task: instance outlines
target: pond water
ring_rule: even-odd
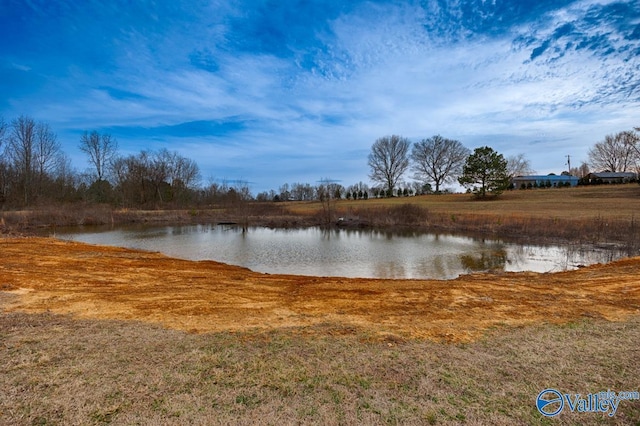
[[[86,228],[57,232],[56,237],[95,244],[110,245],[160,252],[173,257],[194,260],[212,260],[245,267],[258,272],[301,275],[382,278],[420,278],[451,279],[463,274],[487,270],[548,272],[574,269],[582,265],[608,262],[628,255],[620,250],[602,248],[553,245],[532,245],[511,243],[470,237],[407,232],[387,232],[368,230],[327,230],[312,228],[286,230],[262,228],[250,228],[246,233],[236,227],[220,225],[191,225],[155,227],[134,226],[111,229]]]

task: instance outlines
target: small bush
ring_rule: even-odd
[[[395,224],[402,225],[420,225],[424,224],[428,217],[428,210],[415,204],[406,203],[401,205],[394,206],[389,209],[389,217]]]

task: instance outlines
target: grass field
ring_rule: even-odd
[[[615,242],[635,247],[640,238],[640,227],[638,223],[640,208],[640,186],[634,184],[579,187],[573,188],[507,191],[498,197],[480,201],[467,194],[426,195],[422,196],[363,200],[339,200],[334,203],[335,217],[356,218],[374,226],[403,226],[420,227],[434,231],[479,233],[501,237],[549,240],[563,240],[579,242]],[[286,202],[286,209],[298,215],[320,215],[323,206],[316,202]],[[408,211],[409,223],[405,223],[401,208],[408,204],[419,210]]]
[[[299,424],[640,425],[640,401],[622,401],[614,417],[599,413],[572,413],[568,408],[550,420],[536,411],[535,398],[546,387],[583,395],[605,391],[640,391],[640,258],[553,274],[517,273],[474,274],[450,281],[349,279],[257,274],[242,268],[208,262],[188,262],[153,253],[38,238],[0,238],[0,425],[211,424]],[[335,203],[336,213],[385,226],[412,226],[511,234],[527,238],[557,238],[634,244],[637,240],[635,213],[640,207],[640,188],[635,185],[508,192],[494,201],[475,201],[465,194]],[[311,224],[299,218],[322,216],[322,204],[289,202],[262,213]],[[180,221],[187,217],[215,217],[208,212],[123,212],[131,221],[145,215],[152,221]],[[11,213],[28,223],[29,212]]]
[[[0,315],[0,333],[2,338],[0,388],[0,423],[9,425],[164,424],[189,425],[232,424],[299,424],[520,425],[637,425],[640,420],[640,401],[622,401],[614,417],[596,413],[573,413],[566,409],[554,419],[544,419],[535,409],[535,398],[542,389],[552,387],[568,393],[595,393],[608,390],[638,390],[640,323],[637,318],[623,324],[587,319],[562,325],[543,325],[518,328],[496,328],[479,341],[466,344],[447,344],[421,340],[380,341],[359,330],[332,324],[317,325],[310,336],[305,328],[256,333],[219,333],[194,335],[136,322],[81,320],[59,315],[11,313]]]
[[[449,194],[362,200],[338,200],[337,207],[339,212],[346,213],[353,209],[383,207],[408,203],[415,204],[433,213],[444,214],[474,214],[493,217],[523,216],[536,218],[585,219],[604,217],[614,220],[627,220],[640,212],[640,184],[584,186],[572,188],[560,188],[506,191],[498,197],[479,200],[468,194]],[[314,213],[322,208],[318,202],[286,202],[289,210],[303,214]]]

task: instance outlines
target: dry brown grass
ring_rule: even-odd
[[[27,210],[8,211],[0,212],[0,217],[6,227],[20,231],[20,230],[44,227],[88,225],[97,225],[113,223],[113,214],[112,209],[108,206],[77,203],[52,206],[42,206]]]
[[[420,227],[425,230],[454,232],[477,233],[499,237],[521,238],[547,240],[568,240],[578,242],[615,242],[633,247],[640,238],[640,186],[633,184],[569,188],[508,191],[499,197],[486,200],[478,200],[467,194],[453,194],[362,200],[341,200],[336,203],[337,214],[344,217],[363,220],[373,226],[402,226],[402,220],[389,220],[389,211],[410,205],[425,211],[423,220],[406,224],[415,228]],[[291,212],[302,216],[315,214],[321,207],[319,203],[307,202],[285,204]]]
[[[136,223],[155,224],[170,224],[209,223],[228,222],[279,227],[296,226],[311,226],[318,223],[304,215],[294,215],[284,208],[284,204],[276,203],[244,203],[222,207],[182,210],[172,210],[168,209],[148,210],[116,208],[106,205],[76,203],[67,204],[40,206],[23,210],[0,211],[0,233],[28,233],[42,228],[55,229],[59,227],[105,225],[115,225]]]
[[[149,253],[40,239],[13,238],[0,241],[0,425],[159,424],[553,424],[572,425],[595,424],[640,425],[640,401],[622,401],[615,417],[565,412],[551,420],[543,418],[535,409],[535,397],[544,387],[584,394],[606,390],[638,391],[640,373],[640,260],[632,259],[555,274],[479,274],[448,282],[438,281],[347,280],[343,279],[265,275],[211,262],[187,262]],[[413,213],[416,221],[467,223],[468,227],[487,227],[486,233],[503,227],[535,233],[547,225],[575,226],[574,234],[600,232],[605,242],[610,228],[629,226],[640,205],[640,188],[631,186],[509,192],[495,201],[474,201],[465,195],[337,203],[345,214],[366,208],[384,215],[391,211]],[[285,203],[299,217],[314,215],[320,205]],[[289,212],[271,212],[289,220]],[[420,209],[402,206],[409,201]]]
[[[508,191],[496,199],[478,200],[467,194],[456,194],[362,200],[342,200],[332,203],[332,220],[342,217],[350,219],[350,224],[386,228],[409,227],[426,231],[465,233],[480,233],[497,237],[514,237],[549,240],[568,240],[578,242],[614,242],[632,246],[640,239],[637,214],[640,210],[640,185],[629,184],[555,189]],[[327,224],[327,217],[320,202],[287,202],[283,203],[244,203],[217,208],[182,210],[130,210],[83,204],[38,207],[30,210],[0,212],[0,230],[19,231],[43,227],[132,223],[157,223],[168,224],[233,222],[257,226],[284,227],[301,227]]]
[[[637,343],[640,339],[640,321],[637,317],[623,324],[585,318],[562,326],[542,325],[519,328],[497,328],[480,340],[470,344],[447,344],[411,339],[380,340],[357,328],[327,323],[315,326],[313,330],[296,328],[265,332],[189,334],[137,322],[85,320],[50,314],[1,313],[0,318],[0,366],[0,423],[10,425],[61,425],[136,424],[140,425],[283,424],[444,424],[490,424],[494,425],[537,424],[579,425],[600,424],[629,425],[640,422],[640,401],[622,401],[615,417],[565,412],[549,422],[535,410],[535,397],[541,390],[551,386],[565,392],[585,394],[605,390],[637,390],[640,373]]]
[[[450,194],[363,200],[343,200],[338,203],[339,207],[346,209],[353,207],[390,205],[394,204],[415,203],[433,213],[456,214],[476,214],[486,216],[524,216],[538,218],[577,219],[604,217],[613,220],[621,219],[626,220],[640,211],[640,185],[628,184],[578,187],[572,188],[506,191],[499,197],[486,200],[478,200],[468,194]],[[312,203],[291,206],[295,211],[304,212],[314,208]]]
[[[351,207],[346,211],[342,209],[337,212],[345,221],[341,222],[341,226],[361,226],[398,229],[407,228],[419,228],[425,226],[428,222],[431,215],[427,209],[415,203],[410,203],[406,202],[401,204],[364,205]]]
[[[458,214],[473,214],[503,216],[522,215],[533,217],[567,219],[578,219],[604,216],[614,219],[626,219],[640,210],[640,185],[630,184],[626,185],[609,185],[554,189],[524,190],[507,191],[498,197],[480,201],[468,194],[449,194],[362,200],[341,200],[337,202],[339,208],[346,212],[351,208],[379,207],[409,203],[416,204],[434,213]],[[321,208],[320,202],[289,202],[285,204],[289,210],[301,214],[311,214]]]

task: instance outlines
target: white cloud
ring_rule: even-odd
[[[316,44],[292,46],[290,56],[232,47],[243,34],[228,33],[234,28],[222,17],[205,15],[186,30],[178,26],[147,35],[144,28],[125,31],[114,57],[113,70],[82,69],[72,73],[69,81],[60,76],[60,84],[70,88],[67,98],[48,98],[38,107],[43,119],[75,131],[79,127],[139,126],[148,128],[202,120],[243,120],[247,127],[224,136],[192,138],[168,136],[160,142],[198,160],[205,175],[257,181],[256,191],[271,188],[288,181],[313,181],[325,176],[344,180],[348,184],[367,179],[366,156],[374,139],[394,132],[418,140],[438,133],[459,139],[471,148],[487,143],[509,155],[524,152],[538,171],[545,171],[567,154],[585,159],[587,149],[605,135],[637,125],[639,95],[636,72],[640,60],[615,55],[603,56],[589,49],[560,49],[552,43],[546,52],[531,61],[532,50],[551,37],[564,22],[576,22],[581,31],[613,32],[616,28],[593,28],[582,22],[588,7],[600,2],[584,1],[556,10],[538,20],[514,26],[499,35],[469,35],[459,22],[445,22],[432,1],[426,10],[413,3],[385,4],[364,3],[328,22],[327,32],[308,32]],[[188,60],[193,51],[200,52],[201,69]],[[619,48],[625,40],[610,35],[611,42]],[[242,19],[242,12],[234,8],[233,19]],[[443,31],[426,33],[426,26]],[[135,95],[118,97],[118,91]],[[460,9],[449,3],[449,12]],[[232,8],[219,5],[225,14]],[[15,63],[30,63],[17,58]],[[104,87],[117,89],[115,94]],[[24,105],[34,100],[25,98]]]

